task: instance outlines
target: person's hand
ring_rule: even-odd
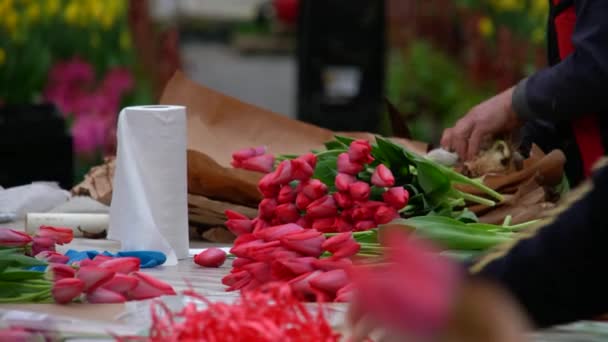
[[[451,128],[446,129],[443,134],[441,141],[441,145],[446,149],[456,152],[463,160],[469,160],[475,157],[480,150],[480,146],[483,140],[496,134],[509,132],[513,130],[521,124],[521,122],[512,108],[512,99],[513,87],[483,102],[472,109]]]

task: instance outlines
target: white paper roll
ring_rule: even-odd
[[[109,238],[121,241],[123,250],[156,250],[167,254],[167,265],[175,265],[178,259],[187,258],[189,245],[188,236],[187,201],[186,112],[183,106],[137,106],[124,108],[119,116],[117,137],[118,143],[116,166],[113,184],[113,193],[110,211],[110,221]]]
[[[46,226],[65,227],[72,228],[75,237],[93,237],[97,235],[100,236],[108,230],[109,222],[109,214],[70,213],[28,213],[26,216],[26,232],[33,235],[37,232],[40,226]]]

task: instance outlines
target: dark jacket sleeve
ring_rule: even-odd
[[[528,312],[531,318],[541,327],[595,317],[608,312],[608,234],[608,168],[603,168],[595,174],[592,189],[560,215],[550,224],[545,226],[532,235],[519,241],[509,249],[495,251],[495,256],[479,260],[478,264],[472,266],[473,277],[479,277],[496,281],[508,289]]]
[[[572,40],[576,50],[569,56],[553,66],[541,70],[519,83],[514,90],[513,101],[513,108],[520,117],[527,120],[534,119],[541,119],[553,121],[567,120],[585,114],[599,114],[603,112],[608,112],[608,101],[605,100],[608,81],[608,1],[604,0],[575,0],[577,18],[575,29]]]

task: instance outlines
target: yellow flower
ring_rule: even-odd
[[[45,9],[46,13],[50,16],[54,16],[58,11],[60,6],[60,1],[58,0],[46,0],[45,5],[46,3]]]
[[[111,13],[110,14],[109,11],[104,13],[103,14],[100,19],[101,24],[104,29],[108,29],[112,27],[115,21],[115,15]]]
[[[26,17],[28,21],[33,22],[37,21],[40,17],[40,5],[37,3],[31,3],[27,6],[26,11]]]
[[[4,15],[4,24],[6,28],[7,31],[12,35],[14,34],[17,28],[18,20],[18,16],[16,12],[12,9],[10,9]]]
[[[8,13],[12,11],[14,11],[13,4],[12,0],[0,0],[0,17],[3,17]]]
[[[3,65],[5,63],[6,57],[6,53],[1,47],[0,50],[0,65]]]
[[[78,20],[79,17],[81,13],[81,11],[77,3],[78,2],[73,1],[69,3],[64,12],[64,16],[67,23],[70,24],[75,24]]]
[[[478,29],[482,36],[487,37],[489,37],[493,35],[494,31],[494,25],[492,21],[489,17],[485,16],[479,20],[478,25]]]
[[[122,50],[127,50],[131,48],[131,37],[129,31],[123,29],[120,33],[119,40],[119,44]]]
[[[548,1],[544,0],[532,0],[531,5],[531,11],[533,15],[540,16],[546,16],[549,10],[549,6]]]
[[[525,1],[523,0],[494,0],[494,5],[497,10],[502,11],[513,11],[522,9],[524,7]]]

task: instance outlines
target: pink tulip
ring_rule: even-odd
[[[314,220],[312,226],[312,228],[316,230],[321,232],[326,233],[334,232],[336,229],[336,218],[334,217],[329,217],[325,218],[319,218]]]
[[[328,271],[318,275],[311,279],[310,280],[310,284],[312,288],[317,289],[324,292],[334,296],[338,290],[348,284],[349,280],[346,271],[339,269]]]
[[[296,220],[296,224],[304,228],[311,228],[312,226],[312,219],[308,218],[310,217],[302,216],[297,222]]]
[[[109,269],[105,269],[97,267],[86,266],[84,267],[80,267],[76,275],[78,279],[82,280],[85,283],[84,290],[87,293],[95,289],[103,284],[112,278],[115,274],[115,272]]]
[[[297,252],[287,249],[283,247],[278,247],[280,248],[277,248],[272,252],[271,257],[268,261],[279,260],[288,260],[303,257],[303,255]]]
[[[281,245],[280,241],[275,241],[265,242],[262,240],[256,240],[248,242],[238,245],[233,246],[230,251],[234,256],[241,257],[252,258],[252,254],[258,250],[264,248],[268,248],[277,247]]]
[[[93,304],[103,304],[118,303],[122,303],[126,302],[126,298],[121,294],[110,290],[105,288],[100,287],[90,292],[86,295],[87,302]]]
[[[352,283],[349,283],[337,291],[336,295],[335,302],[346,303],[347,303],[351,302],[354,295],[354,287]]]
[[[276,200],[268,198],[264,198],[260,203],[258,207],[260,217],[264,219],[269,219],[274,217],[277,204]]]
[[[78,261],[74,263],[80,267],[97,267],[104,261],[99,260],[85,259],[84,260]]]
[[[359,251],[360,247],[359,243],[357,243],[353,237],[351,232],[346,232],[331,237],[324,242],[322,246],[323,249],[333,254],[334,258],[346,258],[350,257],[354,255]]]
[[[33,239],[31,255],[36,255],[42,252],[47,251],[55,251],[55,240],[52,239],[47,237],[34,237]]]
[[[242,268],[250,273],[252,277],[259,281],[260,283],[264,283],[269,282],[272,278],[271,265],[267,262],[255,262],[243,266]]]
[[[337,205],[342,209],[347,209],[352,208],[353,204],[353,202],[349,195],[344,193],[337,192],[333,194],[333,197]]]
[[[299,276],[289,281],[288,282],[294,292],[299,295],[303,297],[311,296],[315,294],[310,284],[310,280],[323,273],[319,270],[311,272],[302,274]]]
[[[139,270],[141,261],[138,257],[121,257],[117,258],[114,258],[110,260],[103,261],[98,268],[107,269],[115,273],[124,274],[129,274]]]
[[[350,218],[341,217],[337,217],[339,218],[336,218],[336,231],[339,232],[349,232],[353,230],[354,228],[353,224],[351,223]]]
[[[306,215],[314,219],[329,217],[337,215],[337,211],[338,209],[334,200],[332,196],[326,195],[309,204],[306,209]]]
[[[226,254],[223,250],[213,247],[215,248],[209,248],[202,252],[198,254],[194,257],[194,262],[199,265],[205,267],[214,267],[216,268],[221,266],[225,262],[226,258]]]
[[[294,175],[291,160],[283,160],[278,166],[274,173],[274,177],[271,182],[275,185],[284,185],[294,180]]]
[[[325,239],[322,233],[314,230],[307,230],[303,232],[298,232],[286,235],[280,239],[281,243],[284,247],[302,254],[309,256],[318,257],[323,253],[321,246]]]
[[[228,220],[248,220],[249,218],[247,216],[232,210],[228,210],[230,209],[224,211],[225,215],[226,216]]]
[[[132,276],[121,274],[115,274],[114,277],[102,285],[101,288],[115,292],[126,296],[128,292],[132,290],[137,286],[138,280]]]
[[[292,257],[296,257],[300,255],[287,249],[279,245],[280,246],[270,244],[265,246],[257,247],[251,249],[247,257],[256,261],[270,262],[279,258]],[[276,241],[272,242],[276,244]]]
[[[386,206],[382,206],[377,209],[375,214],[374,219],[377,224],[386,224],[397,218],[399,218],[399,215],[396,209],[392,207]]]
[[[372,148],[368,140],[359,139],[352,142],[349,147],[348,152],[349,158],[351,162],[362,164],[366,164],[370,163],[375,159],[371,156]]]
[[[73,237],[73,230],[70,228],[57,227],[45,226],[41,226],[36,236],[41,237],[45,237],[53,239],[57,244],[61,245],[72,242]]]
[[[356,221],[369,220],[373,219],[374,215],[374,211],[368,207],[364,206],[360,206],[353,209],[351,215],[352,220]]]
[[[114,258],[115,257],[101,254],[97,254],[93,259],[93,260],[98,262],[101,263],[109,260],[113,260]]]
[[[276,216],[281,223],[293,223],[297,221],[301,217],[300,213],[295,204],[291,203],[286,203],[276,206],[275,212]]]
[[[241,244],[257,240],[257,238],[252,234],[244,234],[242,235],[237,237],[235,240],[233,245],[236,246],[241,245]]]
[[[312,179],[303,183],[302,191],[309,199],[314,200],[318,199],[322,197],[327,194],[327,186],[318,179]]]
[[[253,226],[252,232],[255,232],[260,231],[269,227],[270,226],[272,225],[265,220],[260,218],[256,218],[251,221]]]
[[[376,167],[373,173],[371,179],[372,184],[379,187],[392,187],[395,183],[395,179],[390,169],[388,169],[385,165],[381,164]]]
[[[394,187],[389,189],[383,194],[383,198],[384,202],[389,205],[398,210],[404,208],[407,204],[409,200],[409,192],[402,187]]]
[[[50,263],[47,271],[53,281],[56,282],[63,279],[70,278],[74,278],[76,273],[75,269],[69,265],[56,263]]]
[[[353,176],[349,174],[343,173],[338,173],[338,174],[335,179],[335,183],[336,189],[340,192],[348,192],[349,190],[350,184],[354,183],[357,179]]]
[[[133,272],[131,275],[137,279],[138,279],[138,283],[136,287],[130,292],[130,298],[136,300],[140,300],[154,298],[163,295],[174,295],[176,294],[173,288],[168,284],[162,281],[157,279],[150,275],[142,272]]]
[[[372,229],[376,227],[377,226],[375,222],[370,220],[365,220],[367,221],[360,221],[356,223],[355,224],[355,231],[364,231]]]
[[[248,170],[253,171],[264,173],[268,173],[272,172],[274,165],[275,160],[273,155],[269,154],[257,156],[241,161],[239,165],[240,168]]]
[[[5,247],[23,247],[27,245],[32,241],[32,237],[24,232],[18,231],[12,229],[4,228],[0,228],[0,246]]]
[[[297,158],[291,161],[293,173],[293,179],[302,181],[306,181],[310,179],[313,175],[314,171],[313,167],[305,160],[301,158]]]
[[[234,268],[240,268],[245,265],[251,263],[255,261],[251,259],[239,257],[240,258],[237,258],[233,261],[232,266]]]
[[[258,188],[262,194],[265,198],[275,198],[278,194],[281,188],[279,185],[273,184],[273,180],[276,174],[272,173],[269,173],[262,177],[258,183]]]
[[[290,223],[282,225],[267,228],[258,232],[254,233],[254,236],[259,239],[269,242],[277,240],[289,234],[297,232],[302,232],[303,228],[293,223]]]
[[[4,328],[0,329],[0,341],[11,342],[22,342],[43,341],[45,340],[44,336],[40,334],[29,331],[23,328],[15,327]]]
[[[289,280],[294,278],[302,274],[314,271],[314,267],[312,266],[312,262],[318,259],[311,257],[300,257],[302,258],[286,259],[278,259],[272,262],[271,267],[273,279],[284,280]]]
[[[314,268],[323,271],[329,271],[339,269],[344,270],[348,270],[352,267],[353,263],[350,259],[344,258],[337,259],[335,258],[324,258],[322,259],[315,259],[312,264]]]
[[[250,233],[253,231],[253,224],[251,220],[247,219],[228,219],[225,224],[228,229],[235,235],[237,236]]]
[[[314,169],[315,169],[317,161],[317,157],[313,153],[309,152],[305,154],[297,158],[297,159],[301,159],[305,161]]]
[[[297,208],[300,210],[306,210],[306,209],[310,203],[312,203],[313,200],[312,200],[305,195],[305,194],[301,192],[297,194],[295,203]]]
[[[66,264],[70,259],[70,258],[62,254],[52,251],[43,251],[35,255],[35,259],[43,260],[49,263],[64,264]]]
[[[338,156],[337,161],[337,169],[339,173],[344,173],[355,176],[365,168],[362,164],[351,162],[347,153],[343,153]]]
[[[351,184],[349,188],[349,192],[351,197],[354,201],[363,202],[368,200],[370,195],[370,190],[371,192],[370,186],[366,182],[358,181],[352,184]]]
[[[294,203],[297,194],[293,188],[289,185],[284,185],[286,186],[281,187],[277,198],[277,202],[280,204],[290,203]]]
[[[70,302],[76,298],[81,295],[85,287],[85,283],[81,280],[76,278],[64,278],[66,279],[61,279],[53,283],[52,291],[52,295],[56,303],[61,304],[65,304]]]
[[[245,148],[233,153],[232,156],[233,160],[241,162],[252,157],[264,155],[266,152],[266,147],[264,146],[258,146],[260,147],[255,147]]]

